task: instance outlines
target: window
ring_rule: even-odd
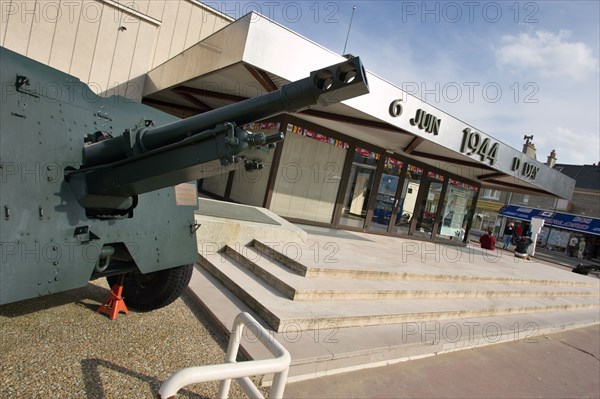
[[[449,177],[446,194],[443,203],[443,209],[440,222],[438,226],[438,236],[444,238],[455,240],[463,240],[469,219],[473,219],[473,200],[477,192],[477,187],[462,182]]]
[[[556,210],[569,211],[571,207],[570,208],[570,204],[569,200],[562,199],[558,199],[555,206]]]
[[[521,201],[521,203],[526,204],[528,204],[529,200],[529,195],[527,194],[523,194]]]
[[[482,192],[482,198],[485,199],[499,200],[500,198],[500,191],[496,190],[488,189],[484,189]]]

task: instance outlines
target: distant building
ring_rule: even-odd
[[[504,192],[504,197],[509,206],[504,207],[499,215],[505,218],[504,222],[509,220],[519,224],[523,225],[523,232],[527,230],[529,220],[533,217],[541,217],[547,220],[538,238],[538,246],[577,257],[577,248],[570,247],[569,243],[575,238],[578,244],[582,239],[586,242],[583,257],[587,259],[598,259],[600,250],[600,165],[576,165],[556,164],[554,169],[576,180],[576,184],[571,201],[552,197],[514,193],[510,195]]]

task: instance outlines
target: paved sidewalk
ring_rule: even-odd
[[[571,268],[575,267],[579,264],[588,265],[597,265],[597,262],[589,260],[579,259],[576,257],[570,257],[567,255],[541,248],[536,249],[535,257],[538,259],[550,262]]]
[[[600,398],[600,325],[549,335],[545,335],[513,342],[454,352],[393,365],[330,376],[308,381],[287,384],[284,398],[466,398]]]
[[[535,251],[535,260],[552,265],[556,266],[562,269],[571,270],[580,264],[587,265],[598,265],[598,260],[591,260],[579,259],[576,257],[571,257],[565,254],[543,248],[537,247]],[[511,245],[509,250],[502,249],[502,241],[496,243],[496,250],[503,253],[510,254],[514,254],[514,245]],[[479,248],[479,242],[471,237],[470,244],[476,248]]]

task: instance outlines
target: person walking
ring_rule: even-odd
[[[503,249],[509,249],[513,235],[514,235],[514,223],[511,222],[505,227],[504,232],[503,245]]]
[[[586,245],[584,237],[580,237],[582,238],[579,240],[577,257],[580,259],[583,259],[583,257]]]
[[[523,228],[522,228],[521,224],[518,224],[515,228],[515,234],[517,239],[521,237],[522,235]]]
[[[576,249],[578,249],[578,240],[576,236],[574,234],[570,239],[568,245],[568,252],[570,257],[574,257]]]

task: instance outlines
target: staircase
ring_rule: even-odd
[[[344,232],[338,237],[310,235],[305,243],[254,240],[249,245],[227,244],[220,250],[200,253],[190,287],[199,300],[225,330],[230,330],[229,320],[241,311],[250,311],[259,317],[291,354],[290,381],[320,376],[365,367],[372,367],[424,356],[511,340],[534,340],[541,334],[599,323],[599,282],[598,278],[582,276],[532,261],[518,260],[505,250],[493,255],[476,248],[450,248],[439,244],[415,242],[396,238]],[[251,338],[241,344],[247,355],[255,359],[266,355]]]

